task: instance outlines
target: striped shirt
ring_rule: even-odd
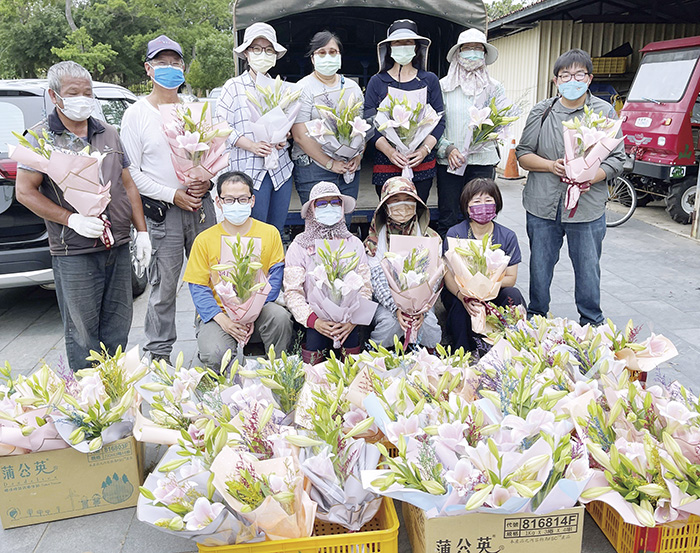
[[[469,125],[470,121],[469,108],[475,106],[480,109],[488,106],[492,97],[496,97],[496,104],[499,108],[509,105],[503,84],[492,80],[497,86],[474,96],[470,96],[464,93],[460,87],[448,92],[442,90],[444,105],[445,131],[438,144],[437,151],[438,163],[442,165],[448,165],[446,150],[452,144],[461,151],[464,145],[468,132],[473,132]],[[495,141],[485,144],[483,149],[469,155],[467,162],[470,165],[496,165],[500,160]]]
[[[267,171],[264,167],[264,158],[234,145],[242,135],[255,142],[255,137],[250,127],[249,119],[250,115],[246,95],[246,89],[255,94],[255,84],[248,70],[243,75],[229,79],[225,84],[217,104],[217,116],[228,123],[232,131],[227,140],[229,151],[229,170],[244,172],[254,180],[254,189],[259,190]],[[278,168],[269,172],[275,190],[279,189],[292,175],[292,163],[289,155],[288,148],[277,150],[279,157],[279,164]]]

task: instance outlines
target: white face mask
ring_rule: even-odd
[[[333,206],[329,204],[325,207],[321,208],[314,208],[314,215],[316,220],[324,226],[332,226],[338,223],[343,217],[343,206]]]
[[[253,70],[259,73],[265,74],[276,64],[277,58],[276,54],[268,54],[263,51],[259,55],[252,52],[248,52],[248,63]]]
[[[69,97],[64,98],[57,94],[55,95],[62,100],[64,108],[59,108],[65,116],[74,121],[85,121],[92,113],[95,107],[95,103],[94,99],[83,96]]]

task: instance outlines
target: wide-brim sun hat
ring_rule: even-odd
[[[460,33],[457,43],[449,50],[446,57],[448,62],[452,62],[454,57],[457,53],[462,45],[468,43],[479,43],[485,46],[485,65],[491,65],[498,59],[498,49],[494,46],[488,43],[486,36],[482,31],[472,28]]]
[[[266,39],[273,45],[278,60],[286,54],[287,49],[278,43],[275,29],[269,24],[261,22],[256,22],[245,29],[243,43],[233,50],[240,59],[245,59],[245,52],[254,40],[261,37]]]
[[[342,194],[336,185],[333,183],[325,181],[320,181],[311,190],[309,199],[301,208],[301,215],[304,220],[309,209],[317,199],[333,197],[341,197],[345,215],[355,210],[356,200],[350,196]]]
[[[382,65],[388,51],[393,41],[406,40],[413,39],[418,47],[417,54],[421,51],[423,52],[423,62],[424,66],[420,69],[426,70],[427,64],[428,50],[431,44],[431,40],[418,34],[417,24],[411,20],[406,19],[402,19],[393,22],[389,27],[387,33],[387,38],[379,42],[377,46],[377,50],[379,66],[381,72],[383,70]]]

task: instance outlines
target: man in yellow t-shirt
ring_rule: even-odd
[[[253,327],[250,342],[262,341],[266,350],[272,345],[277,352],[289,349],[293,335],[293,323],[290,313],[275,301],[281,290],[284,265],[284,251],[279,231],[273,226],[254,219],[250,215],[255,202],[252,179],[242,172],[227,172],[219,177],[217,185],[218,197],[216,201],[225,216],[223,221],[199,234],[193,244],[183,280],[188,283],[197,314],[195,323],[200,362],[215,370],[220,370],[220,361],[226,350],[236,351],[238,343],[245,340]],[[271,290],[258,318],[254,323],[242,324],[233,321],[224,311],[220,300],[214,291],[211,279],[211,266],[220,262],[222,235],[237,236],[260,239],[260,261],[271,285]]]

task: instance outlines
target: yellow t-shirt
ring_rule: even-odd
[[[219,263],[221,251],[221,235],[230,236],[224,229],[222,222],[200,233],[195,239],[188,260],[183,280],[189,283],[207,286],[213,289],[213,284],[211,278],[211,266]],[[284,261],[284,250],[279,231],[272,225],[253,219],[251,229],[243,236],[251,238],[260,238],[261,246],[260,261],[267,276],[271,266]],[[215,291],[214,296],[219,306],[224,307]]]

